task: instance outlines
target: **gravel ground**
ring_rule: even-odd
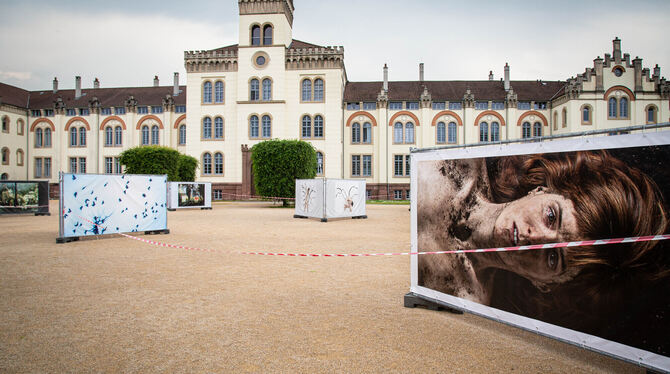
[[[217,250],[213,252],[180,250],[153,246],[118,236],[55,244],[58,231],[57,201],[51,201],[52,217],[20,216],[0,216],[0,229],[3,235],[0,245],[0,372],[280,372],[303,373],[326,372],[416,372],[486,373],[495,372],[548,373],[645,372],[638,367],[473,315],[403,308],[403,295],[409,291],[410,268],[408,256],[356,258],[291,258],[239,255],[238,251],[274,251],[323,253],[407,251],[410,243],[408,206],[367,206],[368,220],[333,220],[325,224],[316,220],[292,219],[293,209],[276,208],[267,203],[218,203],[212,211],[184,210],[168,213],[169,235],[142,237],[163,242]]]

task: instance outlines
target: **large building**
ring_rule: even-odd
[[[409,197],[409,149],[518,139],[663,122],[670,119],[670,84],[661,76],[659,67],[643,68],[642,59],[622,52],[619,38],[613,40],[612,53],[596,58],[585,71],[566,81],[511,81],[509,65],[504,65],[504,78],[475,81],[425,81],[421,63],[416,81],[389,81],[386,66],[380,69],[383,81],[348,82],[343,47],[321,46],[293,39],[293,0],[239,0],[239,43],[211,50],[185,52],[186,86],[180,86],[177,72],[172,85],[161,87],[156,77],[153,87],[102,88],[96,78],[92,88],[83,88],[77,76],[74,90],[59,90],[56,78],[51,90],[29,91],[0,83],[0,103],[2,163],[0,169],[1,178],[49,180],[56,187],[58,172],[117,173],[123,171],[117,157],[126,148],[155,144],[168,146],[200,159],[197,180],[213,182],[214,199],[254,194],[249,149],[256,143],[270,138],[301,139],[310,142],[318,152],[318,175],[330,178],[366,178],[368,195],[401,199]]]

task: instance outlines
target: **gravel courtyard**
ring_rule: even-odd
[[[410,213],[407,206],[367,205],[368,220],[333,220],[329,222],[292,218],[293,210],[275,207],[270,203],[216,203],[212,211],[184,210],[168,213],[169,235],[139,236],[151,240],[215,250],[211,252],[157,247],[116,235],[56,245],[58,226],[58,202],[52,200],[49,217],[0,215],[0,372],[279,372],[304,373],[327,372],[423,372],[488,373],[493,372],[550,373],[645,372],[638,367],[476,316],[403,307],[403,295],[409,291],[410,271],[408,256],[347,258],[306,258],[239,255],[239,251],[342,253],[408,251],[410,242]]]

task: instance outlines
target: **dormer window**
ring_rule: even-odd
[[[256,25],[253,25],[251,31],[251,45],[254,46],[259,46],[261,43],[261,30],[260,26]]]

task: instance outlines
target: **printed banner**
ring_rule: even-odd
[[[162,230],[167,229],[167,177],[163,175],[125,175],[69,174],[63,173],[61,177],[61,224],[60,237],[73,237],[130,232]]]
[[[203,182],[168,182],[168,209],[193,208],[211,208],[211,183]]]
[[[364,216],[366,213],[365,207],[366,203],[366,184],[365,180],[326,179],[326,218],[339,218]]]
[[[48,204],[49,206],[49,186],[47,181],[13,181],[5,180],[0,182],[0,214],[28,213],[45,214],[49,213]]]
[[[295,205],[295,215],[306,217],[319,218],[324,218],[324,179],[305,179],[301,180],[296,180]]]
[[[414,152],[412,159],[412,249],[421,252],[446,250],[513,247],[522,245],[667,234],[669,230],[670,170],[666,164],[670,156],[670,131],[542,143],[486,146],[461,149]],[[582,247],[563,247],[521,252],[515,251],[426,255],[412,257],[412,292],[482,315],[561,339],[652,368],[670,370],[670,245],[666,240]]]

